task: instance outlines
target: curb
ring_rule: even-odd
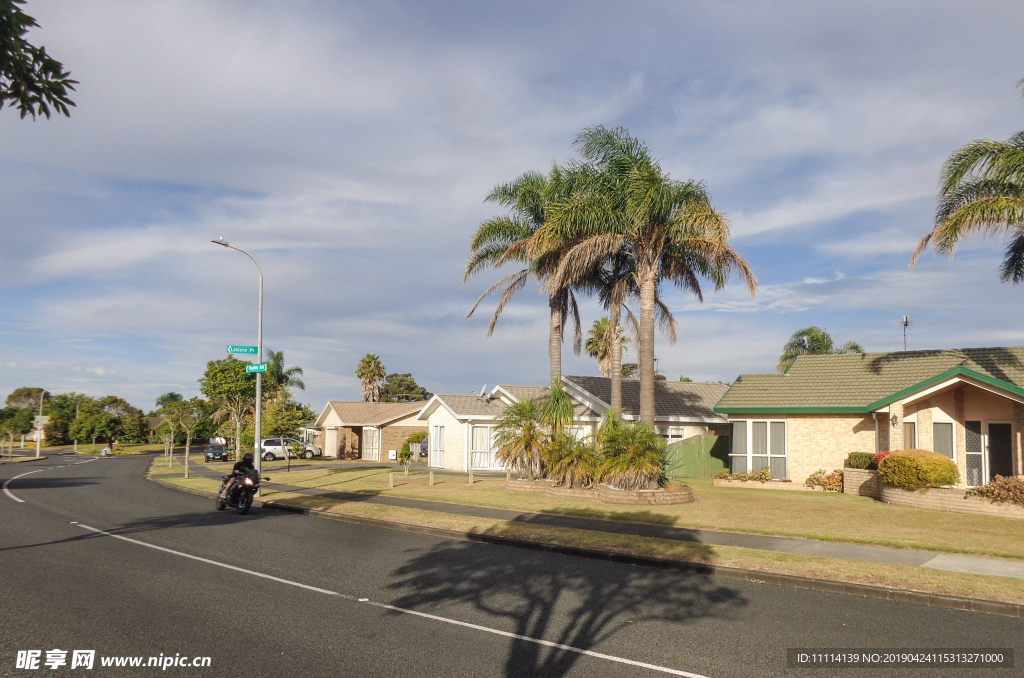
[[[354,524],[464,541],[508,546],[619,563],[644,566],[756,583],[763,583],[815,591],[834,593],[1009,617],[1024,618],[1024,605],[1020,604],[909,591],[865,584],[848,583],[754,570],[710,565],[699,562],[653,556],[634,555],[581,547],[559,545],[471,532],[404,524],[377,519],[333,513],[321,510],[304,508],[268,501],[254,500],[254,505],[265,508]],[[179,491],[212,499],[213,493],[184,487],[152,477],[147,473],[148,480]]]
[[[38,457],[33,457],[25,459],[13,460],[14,459],[5,460],[0,457],[0,464],[29,463],[27,462],[38,461],[43,460],[49,458],[46,456],[42,456]]]

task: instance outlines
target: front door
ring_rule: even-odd
[[[996,475],[1008,477],[1013,475],[1012,451],[1012,429],[1010,424],[1003,423],[997,424],[988,424],[989,434],[988,446],[989,472],[989,480]]]

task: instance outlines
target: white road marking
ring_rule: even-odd
[[[32,471],[15,476],[7,480],[3,485],[3,492],[10,498],[19,503],[25,503],[23,499],[18,498],[9,491],[8,486],[13,480],[35,473],[43,471],[48,469],[38,469],[33,471]]]
[[[97,457],[98,458],[93,458],[85,460],[86,461],[77,462],[72,465],[77,465],[86,463],[97,460],[99,458]]]
[[[479,625],[377,602],[308,585],[170,549],[108,532],[79,523],[79,526],[90,531],[127,542],[198,561],[323,594],[330,595],[393,611],[515,639],[609,661],[647,669],[658,672],[690,678],[708,678],[702,675],[601,653]]]

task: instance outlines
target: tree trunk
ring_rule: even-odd
[[[553,386],[561,381],[561,368],[562,320],[560,297],[564,295],[564,291],[549,296],[550,320],[549,343],[548,349],[550,364],[551,385]]]
[[[620,318],[621,314],[621,306],[613,303],[610,313],[611,336],[610,340],[611,364],[610,368],[611,388],[610,406],[612,411],[617,417],[621,417],[622,411],[622,404],[621,383],[622,377],[621,360],[622,354]]]
[[[240,413],[235,415],[236,425],[236,432],[234,449],[235,453],[236,462],[241,460],[241,445],[240,438],[242,430],[240,415]]]
[[[655,420],[654,379],[655,375],[654,360],[654,327],[656,280],[656,269],[652,267],[642,273],[640,284],[640,305],[639,350],[640,390],[640,421],[654,428]]]
[[[189,479],[189,457],[190,443],[191,437],[187,433],[186,437],[184,458],[185,460],[184,467],[185,465],[185,479]]]

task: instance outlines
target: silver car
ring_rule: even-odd
[[[274,438],[262,440],[262,458],[266,461],[273,461],[277,459],[284,459],[286,454],[291,458],[296,458],[293,448],[294,443],[300,443],[302,442],[291,438]],[[315,446],[310,444],[304,444],[303,458],[310,459],[321,454]]]

